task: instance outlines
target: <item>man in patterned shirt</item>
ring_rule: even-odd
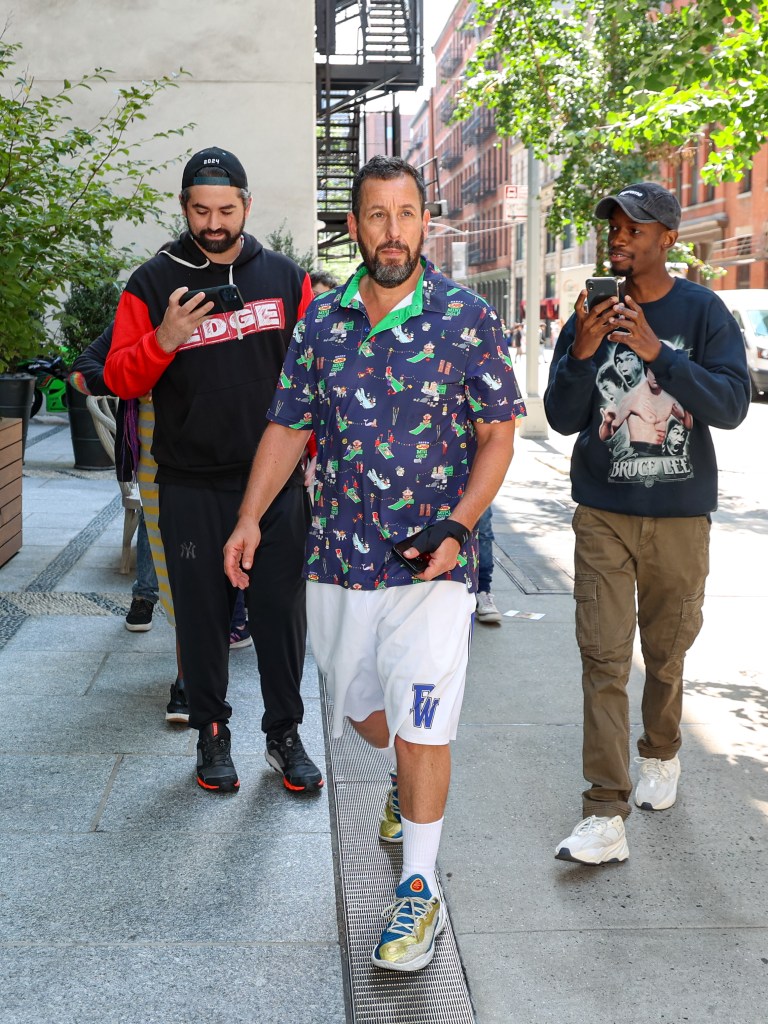
[[[318,445],[317,479],[305,567],[309,629],[314,654],[334,700],[333,735],[340,736],[346,716],[365,739],[397,760],[379,834],[383,840],[403,843],[403,874],[373,961],[379,968],[415,971],[429,963],[446,915],[436,879],[436,860],[450,775],[450,740],[455,738],[464,685],[477,578],[476,522],[498,490],[512,457],[515,420],[524,410],[497,314],[482,298],[444,278],[421,254],[429,221],[423,180],[417,170],[398,158],[374,157],[356,174],[348,226],[364,262],[348,283],[315,299],[296,328],[235,529],[225,548],[225,571],[234,586],[244,587],[260,539],[259,520],[303,449],[307,429],[314,429]],[[405,540],[407,560],[423,554],[423,568],[410,569],[396,556],[392,545]]]

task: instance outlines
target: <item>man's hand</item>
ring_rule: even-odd
[[[196,295],[183,305],[178,301],[189,290],[185,287],[180,287],[171,293],[163,319],[156,332],[157,341],[163,351],[170,354],[175,351],[190,337],[203,321],[215,304],[211,301],[204,301],[204,296],[202,292]]]
[[[317,454],[307,461],[304,470],[304,485],[308,490],[312,488],[314,483],[317,463]]]
[[[243,590],[248,587],[250,579],[246,571],[252,569],[255,552],[260,543],[261,537],[259,524],[253,517],[241,515],[233,532],[224,547],[224,571],[227,577],[234,587]]]
[[[461,545],[461,537],[456,537],[457,530],[467,541],[471,535],[471,530],[459,521],[452,517],[444,521],[434,523],[413,535],[411,545],[404,553],[405,557],[412,559],[419,555],[426,556],[429,561],[427,568],[415,578],[427,581],[453,569],[457,563],[457,558]]]
[[[452,538],[446,538],[435,551],[425,553],[429,559],[429,566],[421,573],[414,577],[424,581],[429,581],[453,569],[457,563],[457,558],[460,548],[459,542]],[[404,552],[406,558],[413,558],[422,553],[417,547],[411,547]]]
[[[582,360],[591,358],[598,349],[604,337],[610,330],[615,321],[614,313],[618,298],[614,296],[596,304],[591,310],[586,311],[586,302],[587,292],[584,288],[577,298],[574,309],[576,315],[575,336],[572,348],[574,358]]]
[[[613,308],[609,321],[612,331],[609,335],[609,340],[627,345],[645,362],[649,363],[657,358],[661,350],[661,343],[648,324],[642,309],[630,296],[626,296],[623,303],[619,303]],[[620,328],[616,327],[620,317]]]

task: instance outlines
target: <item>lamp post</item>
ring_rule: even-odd
[[[521,437],[536,439],[547,439],[548,431],[543,401],[539,393],[540,312],[541,292],[541,213],[539,193],[540,184],[539,165],[532,148],[528,148],[528,186],[527,209],[526,256],[526,415],[520,426]]]
[[[528,192],[526,206],[526,363],[525,397],[527,414],[519,427],[521,436],[534,439],[547,439],[548,429],[543,404],[539,391],[539,355],[540,349],[539,326],[539,313],[541,298],[541,217],[539,193],[539,166],[530,148],[528,154]],[[443,232],[468,238],[485,234],[487,230],[467,230],[457,228],[441,220],[431,222],[430,231],[439,227]],[[454,278],[462,283],[469,283],[466,275],[453,273]],[[507,227],[509,222],[499,222]],[[432,234],[436,238],[441,236]]]

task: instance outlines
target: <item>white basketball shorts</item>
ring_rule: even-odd
[[[306,589],[309,640],[319,668],[326,678],[329,694],[334,703],[332,736],[342,736],[344,717],[363,722],[374,711],[384,710],[389,730],[389,746],[393,745],[395,734],[410,742],[428,745],[442,745],[455,738],[463,698],[475,597],[459,582],[439,581],[368,591],[350,590],[337,585],[309,582]]]

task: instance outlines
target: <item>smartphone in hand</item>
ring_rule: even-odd
[[[201,292],[206,296],[200,305],[213,300],[214,305],[207,315],[212,315],[216,313],[225,313],[239,310],[244,308],[244,302],[238,287],[232,284],[224,284],[216,286],[189,290],[180,297],[179,304],[184,305]]]
[[[597,304],[605,301],[611,297],[619,297],[619,288],[617,279],[612,277],[587,278],[586,285],[587,295],[586,302],[588,312]]]
[[[413,535],[393,545],[393,552],[400,561],[414,576],[423,572],[429,566],[429,555],[425,553],[419,554],[413,558],[406,558],[404,552],[413,546]]]

